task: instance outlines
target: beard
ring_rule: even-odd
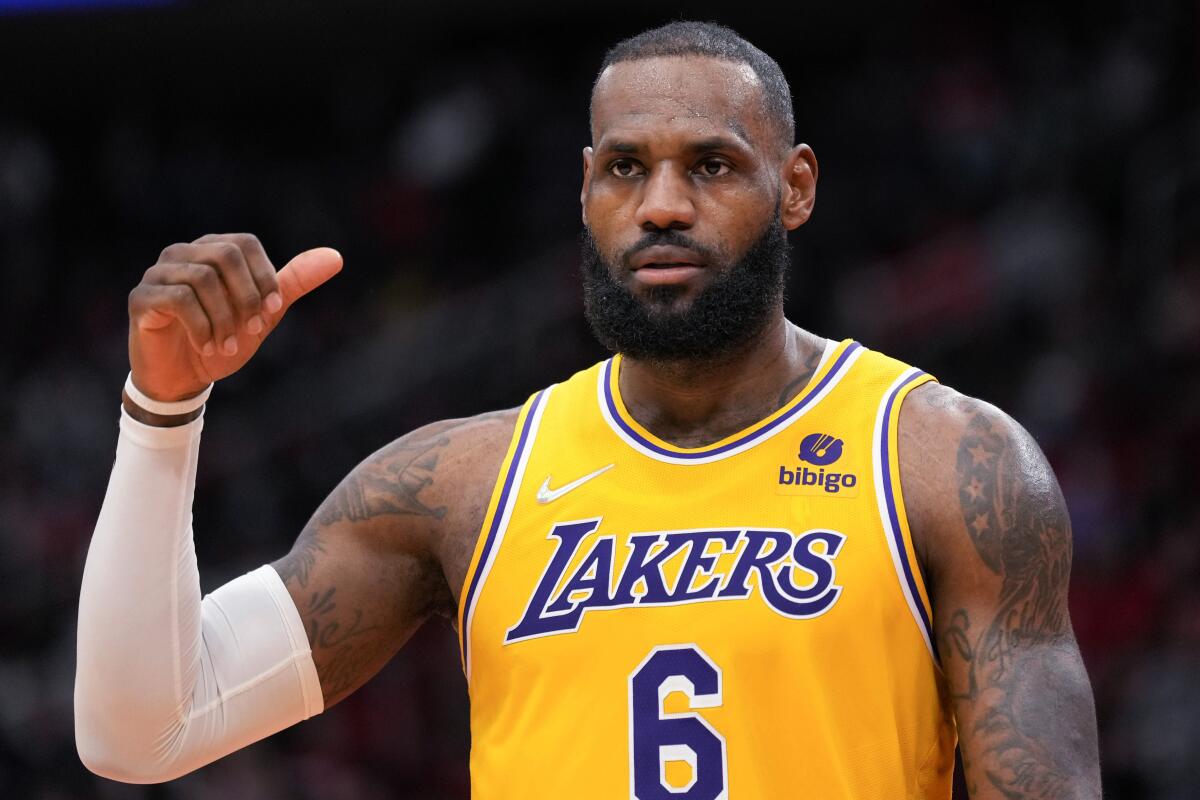
[[[653,286],[640,298],[613,277],[615,270],[599,251],[589,228],[585,227],[581,237],[581,269],[584,291],[585,315],[596,338],[610,351],[634,359],[656,362],[717,359],[737,352],[764,331],[772,318],[771,312],[782,305],[787,271],[790,264],[790,246],[778,211],[742,257],[730,264],[709,248],[702,247],[677,230],[662,230],[647,234],[626,253],[626,258],[651,245],[669,245],[689,248],[704,256],[706,269],[719,271],[716,277],[689,301],[682,300],[683,286]]]

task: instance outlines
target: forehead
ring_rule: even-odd
[[[615,131],[652,133],[732,133],[751,143],[763,142],[762,84],[750,65],[701,56],[669,56],[621,62],[608,66],[597,81],[592,102],[593,140],[598,146],[606,134]]]

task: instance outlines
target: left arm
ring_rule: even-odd
[[[972,798],[1100,798],[1096,719],[1091,689],[1069,619],[1067,597],[1072,551],[1070,520],[1057,480],[1036,443],[1015,421],[992,406],[934,383],[915,390],[902,407],[899,425],[901,476],[914,542],[933,606],[934,629],[957,723],[967,784]]]

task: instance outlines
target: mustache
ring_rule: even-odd
[[[668,229],[649,231],[620,255],[621,262],[627,266],[635,255],[648,248],[655,246],[671,246],[689,249],[700,255],[706,263],[712,264],[721,263],[721,254],[704,245],[700,244],[678,230]]]

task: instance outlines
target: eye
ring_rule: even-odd
[[[706,158],[697,165],[695,172],[703,177],[720,177],[728,173],[731,169],[730,165],[726,162],[717,158]]]
[[[608,170],[613,176],[624,178],[637,177],[644,173],[642,166],[635,161],[628,159],[619,159],[614,161],[609,165]]]

